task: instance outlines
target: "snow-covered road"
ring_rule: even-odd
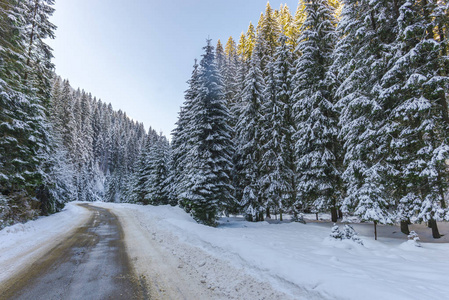
[[[446,299],[449,294],[449,286],[444,283],[449,267],[449,244],[423,244],[419,247],[398,238],[381,237],[374,242],[371,231],[361,232],[360,236],[364,243],[363,247],[349,240],[339,241],[329,239],[330,225],[289,223],[285,224],[249,223],[237,218],[223,218],[217,229],[196,224],[189,215],[177,207],[163,206],[157,207],[126,204],[94,203],[111,211],[118,217],[123,228],[127,252],[139,278],[147,282],[148,291],[152,299],[371,299]],[[70,228],[78,225],[86,213],[73,204],[69,204],[66,211],[22,225],[16,225],[0,231],[0,282],[38,255],[28,249],[39,249],[38,245],[51,244],[51,236],[57,240]],[[23,263],[12,263],[17,257]]]

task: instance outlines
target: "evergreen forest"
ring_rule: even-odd
[[[267,4],[256,25],[250,24],[237,40],[230,36],[225,43],[207,39],[200,59],[194,61],[183,103],[170,139],[128,117],[84,90],[71,88],[69,81],[55,75],[51,49],[44,40],[54,37],[55,26],[48,20],[53,12],[53,0],[0,0],[0,228],[61,210],[68,201],[99,201],[180,206],[202,224],[216,226],[220,216],[238,214],[253,222],[288,216],[300,222],[304,213],[330,212],[333,223],[347,215],[359,216],[360,220],[380,224],[400,223],[402,232],[408,233],[408,224],[427,222],[435,238],[440,237],[436,221],[449,221],[447,202],[449,182],[449,41],[449,2],[444,0],[300,0],[294,13],[285,4],[276,9]]]

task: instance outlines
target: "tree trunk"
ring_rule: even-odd
[[[407,220],[401,220],[400,224],[401,232],[407,235],[411,234],[410,233],[408,225],[409,224]]]
[[[316,219],[318,222],[318,211],[316,214]]]
[[[342,209],[338,209],[338,217],[339,219],[343,219],[343,214],[341,210]]]
[[[271,218],[270,211],[270,210],[267,206],[266,211],[266,218]]]
[[[39,1],[35,0],[35,5],[33,13],[33,18],[32,27],[30,35],[29,47],[28,51],[28,55],[26,63],[27,68],[28,67],[30,67],[31,59],[32,48],[34,39],[34,35],[36,23],[36,16],[38,8],[38,2]],[[26,70],[24,77],[25,82],[27,81],[28,77],[28,71],[30,70]]]
[[[331,218],[333,223],[336,223],[338,218],[337,212],[337,208],[335,207],[331,207]]]
[[[279,213],[280,215],[280,221],[283,221],[283,213],[281,209]]]
[[[432,228],[432,235],[434,239],[436,239],[441,238],[441,234],[440,236],[436,220],[432,218],[432,219],[429,220],[430,227]]]
[[[374,228],[375,240],[377,240],[377,221],[374,221]]]

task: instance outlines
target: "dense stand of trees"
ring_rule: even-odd
[[[41,213],[47,213],[55,211],[61,208],[62,204],[54,187],[59,184],[59,171],[64,168],[63,163],[59,161],[56,154],[56,141],[49,123],[47,122],[52,72],[51,49],[45,44],[44,40],[52,37],[55,26],[48,21],[49,16],[53,13],[52,0],[30,0],[24,1],[2,0],[0,4],[0,186],[0,228],[13,222],[25,220]]]
[[[139,167],[138,162],[144,147],[152,147],[154,141],[144,143],[152,138],[163,141],[152,129],[147,133],[142,124],[131,120],[123,111],[114,111],[111,106],[100,101],[83,91],[73,89],[67,80],[62,80],[54,74],[52,60],[52,50],[44,41],[49,38],[54,38],[55,25],[48,21],[53,12],[54,0],[0,0],[0,7],[0,228],[16,222],[22,222],[40,215],[56,212],[63,208],[65,202],[74,200],[87,201],[101,200],[110,201],[130,201],[135,198],[132,182]],[[151,156],[159,158],[160,154],[152,151]],[[168,144],[165,139],[166,152],[168,156]]]
[[[50,123],[60,141],[59,147],[65,154],[69,168],[66,172],[71,179],[67,184],[71,186],[70,195],[70,200],[89,201],[100,201],[119,202],[130,197],[129,183],[133,174],[147,135],[143,125],[132,120],[122,111],[114,111],[112,107],[81,90],[73,90],[67,80],[56,77],[54,81],[50,101],[51,105],[50,114]],[[155,135],[152,129],[150,134]]]
[[[214,59],[209,40],[200,65],[195,64],[177,126],[173,134],[171,169],[171,193],[187,211],[206,224],[213,224],[211,214],[239,212],[245,214],[248,220],[259,221],[272,214],[297,213],[308,209],[315,212],[330,211],[334,222],[343,212],[358,215],[362,220],[377,223],[402,222],[404,232],[409,222],[429,222],[435,237],[439,236],[435,221],[448,218],[445,199],[449,173],[447,164],[449,135],[448,98],[448,51],[449,17],[447,1],[430,0],[354,1],[301,0],[294,16],[285,5],[274,11],[268,3],[256,27],[250,24],[247,32],[241,34],[238,44],[230,37],[224,48],[218,41]],[[214,126],[215,117],[226,124]],[[206,201],[209,208],[195,207]],[[208,72],[213,75],[204,80],[202,74]]]
[[[171,142],[153,130],[146,132],[142,125],[83,91],[71,89],[69,82],[54,75],[51,50],[44,42],[46,38],[52,38],[55,27],[47,18],[53,13],[52,0],[0,0],[0,212],[1,226],[59,210],[67,200],[98,200],[159,205],[163,204],[180,205],[201,223],[214,226],[220,214],[244,214],[249,221],[261,221],[273,215],[282,219],[285,213],[296,215],[304,211],[331,212],[333,222],[344,214],[354,214],[374,224],[400,222],[405,233],[410,222],[429,222],[435,238],[440,236],[435,222],[449,218],[445,198],[449,180],[448,160],[449,156],[448,69],[449,4],[444,0],[300,0],[294,15],[285,4],[276,10],[267,5],[256,26],[250,24],[237,43],[231,36],[224,46],[219,40],[215,48],[208,39],[201,61],[195,63]]]

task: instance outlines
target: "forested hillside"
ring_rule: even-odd
[[[67,201],[131,201],[134,189],[130,186],[142,148],[165,139],[150,129],[148,134],[142,124],[132,120],[122,111],[114,111],[112,107],[80,89],[74,90],[70,85],[68,80],[63,80],[54,74],[52,49],[46,44],[46,39],[54,37],[55,25],[48,20],[53,13],[54,0],[29,0],[25,1],[5,0],[0,2],[0,191],[0,228],[19,221],[23,222],[42,214],[47,214],[59,211]]]

